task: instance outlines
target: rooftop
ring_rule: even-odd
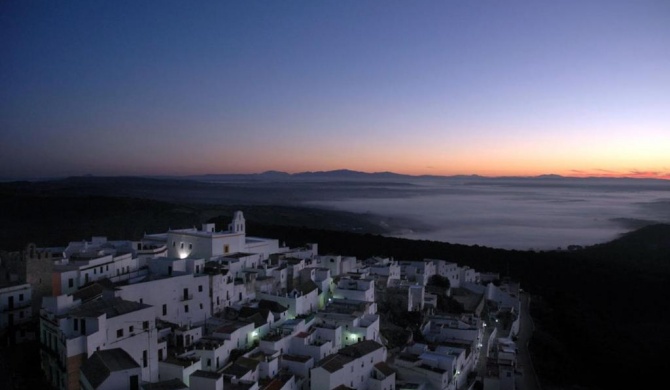
[[[139,369],[140,367],[125,350],[118,348],[96,351],[81,365],[81,371],[89,382],[95,388],[99,387],[109,376],[113,372],[126,370],[135,368]]]
[[[311,356],[301,355],[297,355],[285,354],[281,356],[283,360],[286,360],[298,362],[305,363],[311,359],[313,358]]]
[[[140,310],[151,307],[152,306],[132,301],[127,301],[120,298],[114,298],[109,300],[105,299],[96,300],[84,303],[70,312],[69,315],[75,317],[98,317],[104,314],[108,318],[112,318],[121,315]]]
[[[203,370],[197,370],[190,376],[194,376],[213,379],[218,379],[222,377],[222,375],[216,372],[207,371]]]
[[[176,390],[189,389],[189,387],[184,384],[181,380],[174,378],[176,379],[172,379],[153,383],[147,383],[142,385],[143,390]]]

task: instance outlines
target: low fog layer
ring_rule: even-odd
[[[435,182],[424,185],[425,195],[419,191],[407,197],[357,198],[309,202],[310,205],[378,215],[403,217],[417,222],[393,233],[394,236],[417,239],[425,239],[472,245],[479,245],[510,249],[546,249],[565,248],[570,245],[590,245],[612,240],[622,233],[648,224],[660,222],[670,222],[670,194],[667,184],[649,185],[628,181],[613,185],[606,183],[581,181],[566,181],[532,183],[526,180],[506,181]]]
[[[571,245],[591,245],[608,241],[623,233],[654,223],[670,223],[670,181],[658,180],[542,177],[538,178],[420,177],[341,172],[325,175],[266,175],[175,178],[82,177],[39,183],[17,185],[40,192],[64,195],[104,195],[137,197],[176,202],[243,206],[259,205],[307,206],[360,213],[389,230],[391,236],[512,249],[554,249]]]

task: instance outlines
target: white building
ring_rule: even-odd
[[[209,293],[209,277],[205,275],[195,275],[188,272],[181,275],[166,276],[156,275],[139,281],[135,283],[116,286],[113,295],[127,300],[144,303],[152,306],[155,318],[178,324],[203,324],[207,318],[211,317],[211,309]]]
[[[277,302],[288,309],[287,316],[290,318],[311,313],[317,310],[319,306],[319,290],[317,285],[310,280],[301,284],[285,294],[271,294],[259,293],[255,295],[259,299]]]
[[[432,349],[424,344],[417,343],[406,348],[394,361],[393,365],[397,372],[399,379],[404,381],[424,383],[427,390],[454,390],[461,387],[466,383],[467,373],[463,371],[465,363],[465,350],[446,346],[438,346]]]
[[[202,370],[198,370],[190,375],[190,388],[200,390],[223,390],[224,387],[223,376],[222,374]]]
[[[339,280],[333,293],[333,298],[344,299],[371,302],[375,302],[375,293],[374,280],[361,278],[344,277]]]
[[[57,297],[45,297],[40,320],[40,341],[44,347],[41,352],[43,370],[49,382],[58,389],[78,389],[80,385],[79,380],[79,371],[82,363],[96,351],[104,349],[120,348],[127,352],[141,367],[142,377],[147,381],[156,381],[158,377],[158,357],[160,350],[165,350],[165,346],[158,343],[155,328],[155,317],[154,310],[151,306],[118,298],[108,299],[96,299],[83,303],[71,295],[62,295]]]
[[[330,355],[320,361],[311,371],[311,383],[310,388],[314,390],[333,389],[339,386],[345,386],[352,388],[361,390],[370,388],[370,379],[374,376],[376,381],[379,381],[376,371],[375,366],[380,363],[386,362],[387,356],[387,352],[385,347],[377,342],[371,340],[368,340],[343,348],[335,354]]]
[[[132,241],[108,241],[106,237],[93,237],[91,241],[71,242],[65,249],[63,258],[54,264],[52,280],[52,295],[71,294],[87,284],[104,279],[108,279],[114,282],[125,281],[141,275],[140,267],[144,264],[137,256]]]
[[[357,268],[357,258],[349,256],[333,255],[325,255],[323,256],[317,256],[317,263],[320,267],[324,267],[329,269],[333,277],[334,277],[351,272]]]
[[[152,239],[158,241],[165,239],[168,257],[182,258],[202,258],[208,260],[215,257],[230,255],[236,253],[260,254],[263,259],[267,258],[272,254],[282,252],[287,248],[280,248],[278,240],[246,236],[246,223],[242,211],[236,211],[226,231],[217,231],[214,223],[203,224],[200,230],[193,228],[170,230],[165,234],[146,235],[145,240]]]
[[[436,266],[432,260],[425,260],[421,261],[404,261],[400,262],[401,274],[404,278],[411,282],[415,282],[425,286],[432,276],[436,274]]]
[[[461,279],[461,271],[457,263],[449,262],[444,260],[436,259],[425,259],[434,263],[436,270],[436,274],[446,278],[450,281],[450,286],[455,288],[460,287]]]
[[[379,341],[379,329],[380,319],[378,315],[374,314],[354,314],[320,311],[316,316],[317,322],[321,327],[341,328],[341,346],[352,345],[367,340]]]
[[[81,389],[86,390],[94,390],[138,389],[142,379],[142,370],[139,364],[124,350],[120,348],[114,348],[112,349],[96,351],[81,365],[80,372]]]
[[[399,280],[401,276],[401,268],[397,261],[394,261],[388,258],[372,258],[367,260],[370,275],[374,277],[377,280],[384,281],[387,286],[395,280]]]
[[[10,328],[13,330],[15,326],[27,323],[31,319],[32,309],[32,291],[31,284],[17,284],[0,287],[0,333]]]

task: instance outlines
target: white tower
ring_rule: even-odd
[[[228,229],[230,232],[237,233],[245,233],[245,220],[242,211],[236,211],[234,214],[231,224],[229,224]]]

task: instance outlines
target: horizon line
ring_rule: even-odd
[[[593,174],[585,172],[580,175],[566,175],[551,173],[532,175],[485,175],[473,173],[469,174],[410,174],[391,171],[363,171],[341,168],[342,169],[290,172],[275,170],[268,170],[250,173],[209,173],[175,174],[95,174],[89,173],[85,174],[59,175],[39,177],[0,178],[0,182],[43,181],[61,180],[71,178],[83,178],[87,177],[94,178],[152,178],[157,179],[180,178],[185,179],[197,177],[218,176],[258,176],[274,174],[287,176],[329,174],[338,172],[343,173],[371,175],[387,174],[415,178],[425,178],[429,177],[440,178],[453,178],[466,177],[486,179],[546,179],[550,178],[577,179],[640,179],[670,181],[670,173],[659,176],[657,172],[644,172],[625,174],[606,173],[600,174]]]

